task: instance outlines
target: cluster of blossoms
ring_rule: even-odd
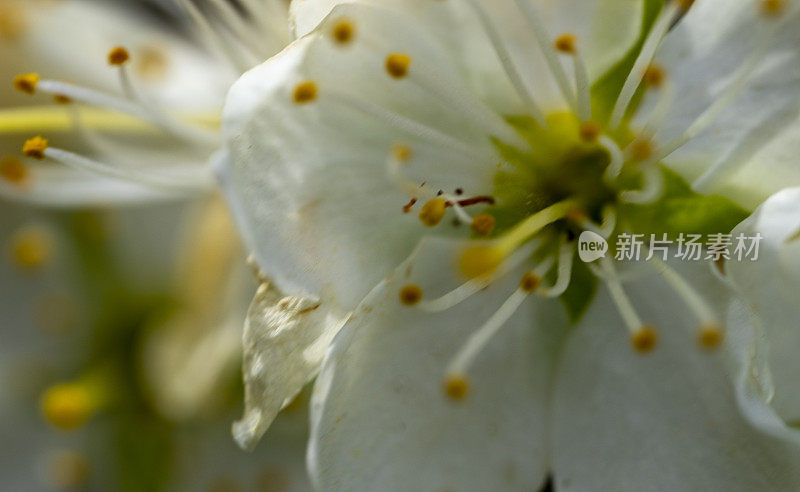
[[[289,11],[295,41],[278,54],[243,74],[229,91],[222,118],[222,144],[210,161],[263,280],[245,324],[246,415],[233,429],[242,447],[253,447],[278,412],[315,376],[308,461],[315,484],[324,490],[537,488],[552,474],[559,490],[799,488],[800,434],[785,423],[800,419],[800,398],[793,351],[800,339],[795,323],[800,272],[800,187],[796,161],[800,130],[800,3],[790,0],[512,0],[364,0],[294,0]],[[677,238],[681,234],[762,238],[759,261],[678,263],[651,255],[643,268],[606,258],[585,265],[575,260],[576,238],[585,230],[606,238],[622,234]],[[131,88],[124,63],[117,63],[127,100],[103,99],[82,89],[28,75],[17,78],[18,89],[44,91],[135,115],[194,149],[208,137],[144,103]],[[207,187],[208,174],[119,169],[31,138],[24,153],[162,188]],[[191,7],[198,25],[215,40],[207,18]],[[238,56],[245,37],[221,50]],[[127,58],[112,50],[111,64]]]

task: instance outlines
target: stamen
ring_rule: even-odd
[[[20,91],[31,95],[35,93],[37,85],[40,79],[39,75],[35,73],[25,74],[18,75],[13,79],[13,84],[16,89]]]
[[[433,227],[439,224],[446,214],[446,200],[439,198],[434,198],[424,204],[419,214],[420,221],[428,227]]]
[[[561,296],[567,289],[570,283],[571,278],[574,253],[575,249],[572,243],[563,240],[559,252],[558,265],[556,282],[552,286],[541,289],[541,295],[548,298],[555,298]]]
[[[342,45],[350,43],[354,38],[356,30],[352,21],[348,19],[339,19],[334,25],[331,31],[331,35],[336,42]]]
[[[49,264],[53,257],[53,253],[54,247],[52,238],[48,231],[36,226],[27,226],[18,230],[12,235],[9,245],[9,251],[14,264],[19,268],[30,271],[39,270]]]
[[[619,176],[624,164],[624,155],[622,151],[613,139],[605,135],[601,135],[598,139],[599,143],[608,151],[610,158],[609,164],[604,174],[604,178],[608,181],[614,181]]]
[[[293,93],[293,100],[299,104],[304,104],[315,100],[317,96],[317,87],[314,81],[304,81],[295,86]]]
[[[675,87],[671,80],[665,76],[664,80],[659,84],[660,95],[655,107],[649,116],[644,128],[641,132],[640,138],[651,140],[666,118],[675,99]]]
[[[783,13],[787,3],[787,0],[759,0],[762,13],[767,16],[776,17]]]
[[[467,396],[470,386],[468,378],[465,374],[450,374],[445,378],[444,385],[444,390],[446,395],[451,399],[455,401],[461,401]]]
[[[207,169],[198,176],[187,177],[181,179],[155,175],[136,170],[124,169],[90,159],[68,151],[47,146],[47,140],[40,137],[34,137],[26,142],[22,150],[28,156],[40,159],[46,157],[71,167],[136,183],[177,192],[194,192],[207,190],[212,185],[213,181],[211,174]]]
[[[630,300],[625,293],[618,276],[610,260],[601,257],[600,262],[601,268],[604,273],[602,277],[608,288],[612,299],[626,326],[630,332],[632,345],[638,351],[642,353],[651,351],[654,348],[657,341],[657,334],[653,326],[643,324],[641,319],[635,310]]]
[[[419,303],[422,298],[422,289],[417,285],[405,285],[400,291],[399,295],[401,303],[407,306],[412,306]]]
[[[481,236],[486,236],[490,235],[493,231],[495,227],[495,218],[489,214],[483,213],[475,216],[472,221],[471,226],[471,230],[475,233]]]
[[[676,271],[658,257],[654,256],[650,259],[653,263],[655,268],[672,288],[680,297],[698,319],[699,323],[698,334],[698,340],[703,347],[710,348],[716,347],[722,341],[722,330],[714,311],[694,287],[688,282]]]
[[[567,103],[577,112],[577,102],[570,83],[565,71],[552,48],[550,42],[551,38],[533,1],[529,0],[515,0],[518,7],[523,13],[531,28],[541,52],[544,56],[550,70],[555,79],[560,90]]]
[[[411,58],[409,55],[401,53],[397,53],[391,54],[386,58],[386,70],[394,79],[402,79],[408,74]]]
[[[130,57],[129,53],[125,47],[118,46],[111,49],[108,54],[108,63],[113,66],[121,66],[125,64],[129,61]]]
[[[481,25],[486,33],[503,68],[507,76],[513,87],[526,106],[531,116],[543,127],[548,127],[547,122],[542,111],[536,103],[530,91],[527,87],[521,75],[514,64],[508,51],[505,47],[501,36],[499,32],[493,24],[491,19],[479,2],[475,0],[464,0],[473,10],[476,14]]]
[[[641,204],[641,205],[651,203],[659,198],[663,192],[664,182],[663,175],[658,165],[651,163],[641,167],[644,185],[640,190],[627,190],[620,193],[620,200],[628,203]]]
[[[650,64],[664,36],[674,22],[678,19],[682,9],[680,2],[674,0],[665,6],[662,10],[650,31],[627,79],[621,91],[611,116],[609,128],[615,129],[619,127],[631,101],[645,73],[646,69]]]
[[[579,135],[581,139],[585,142],[590,143],[596,142],[600,136],[602,132],[600,126],[596,123],[592,121],[584,121],[580,126],[579,131]]]
[[[538,212],[524,220],[516,226],[504,236],[498,240],[496,248],[504,255],[512,251],[525,242],[532,236],[548,225],[567,216],[571,210],[577,208],[577,204],[570,200],[564,200],[548,207]]]
[[[30,177],[29,171],[22,161],[14,157],[8,156],[0,159],[0,177],[9,183],[17,187],[23,188],[28,184]]]
[[[591,117],[590,85],[585,64],[577,48],[577,38],[573,34],[565,33],[558,37],[555,42],[556,49],[561,52],[570,55],[573,61],[576,84],[577,108],[578,117],[583,121],[588,121]]]
[[[97,409],[98,405],[95,397],[85,383],[75,382],[55,385],[47,389],[41,397],[41,409],[48,422],[60,430],[74,430],[83,426]]]

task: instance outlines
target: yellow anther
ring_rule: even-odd
[[[65,95],[61,94],[55,94],[53,97],[54,101],[58,104],[68,104],[72,102],[71,98]]]
[[[31,95],[36,92],[36,87],[40,79],[39,75],[35,73],[29,73],[27,74],[21,74],[16,76],[13,80],[13,84],[16,89],[20,91]]]
[[[505,258],[505,256],[499,248],[491,246],[472,246],[465,250],[459,258],[459,269],[464,276],[471,279],[487,276],[495,272]]]
[[[446,376],[444,383],[444,391],[447,397],[455,401],[462,401],[467,395],[470,388],[469,382],[465,374],[451,374]]]
[[[130,54],[126,48],[118,46],[111,49],[108,54],[108,62],[110,65],[119,66],[124,64],[128,62],[130,58]]]
[[[0,176],[6,181],[17,186],[24,186],[29,181],[29,172],[26,166],[19,159],[9,156],[0,159]]]
[[[404,77],[407,75],[411,61],[411,57],[409,55],[398,53],[390,54],[386,59],[386,71],[393,77],[399,79]]]
[[[307,103],[312,101],[316,99],[317,95],[317,88],[316,84],[312,81],[306,81],[297,85],[294,90],[293,94],[293,98],[296,103],[301,104]]]
[[[74,430],[84,425],[95,411],[96,402],[87,385],[78,382],[58,384],[47,389],[41,397],[41,409],[47,421],[54,426],[62,430]]]
[[[27,270],[33,270],[41,268],[49,263],[52,258],[53,248],[52,237],[44,230],[35,226],[29,226],[18,230],[12,236],[9,243],[11,257],[15,265]]]
[[[538,289],[541,284],[542,280],[539,276],[531,272],[527,272],[529,273],[524,274],[520,282],[520,289],[527,293],[534,293]]]
[[[632,335],[631,342],[634,349],[641,353],[646,353],[652,351],[656,345],[658,337],[655,328],[649,325],[645,325]]]
[[[419,214],[419,218],[425,226],[432,227],[438,225],[445,216],[447,203],[444,199],[438,198],[434,198],[424,204]]]
[[[476,215],[472,220],[471,225],[471,230],[475,233],[481,236],[487,236],[491,234],[494,230],[496,221],[494,217],[489,214],[484,213]]]
[[[649,159],[653,154],[653,147],[651,141],[647,140],[636,140],[631,144],[630,149],[630,155],[633,161],[638,162],[643,162]]]
[[[48,147],[48,140],[40,136],[36,136],[26,141],[23,145],[22,151],[24,155],[30,157],[41,160],[45,158],[45,152]]]
[[[561,34],[555,41],[554,44],[555,49],[560,52],[570,54],[576,54],[577,38],[575,35],[568,33]]]
[[[403,287],[400,291],[399,295],[401,303],[407,306],[412,306],[420,302],[422,298],[422,290],[419,286],[414,284],[410,284]]]
[[[657,88],[661,86],[666,77],[666,73],[665,69],[661,66],[657,64],[651,64],[645,71],[643,75],[643,79],[646,85],[650,87]]]
[[[720,345],[724,337],[722,327],[714,323],[705,323],[698,328],[698,340],[701,346],[707,349],[715,349]]]
[[[347,44],[355,37],[355,25],[349,20],[345,19],[341,19],[334,24],[332,31],[332,36],[335,41],[340,44]]]
[[[596,141],[601,134],[601,130],[600,126],[596,123],[591,121],[586,121],[581,124],[579,130],[579,136],[583,141],[591,143]]]
[[[772,17],[782,14],[788,1],[784,0],[760,0],[760,6],[763,14]]]
[[[392,147],[392,152],[395,159],[400,162],[405,162],[411,159],[412,155],[412,151],[410,147],[404,144],[397,144]]]

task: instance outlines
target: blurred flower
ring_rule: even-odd
[[[797,152],[798,29],[800,6],[797,2],[754,0],[653,1],[497,1],[490,7],[479,1],[345,1],[293,1],[292,19],[300,39],[274,58],[246,73],[233,87],[226,103],[219,174],[245,237],[263,271],[289,299],[261,288],[252,306],[246,330],[247,410],[234,430],[240,443],[251,447],[282,403],[317,372],[324,346],[333,339],[314,387],[309,465],[316,484],[324,490],[420,489],[536,489],[553,473],[559,489],[797,489],[800,438],[767,404],[772,390],[764,347],[736,285],[751,303],[764,278],[747,292],[734,272],[726,279],[718,264],[652,261],[639,270],[605,258],[588,266],[574,259],[578,233],[727,234],[770,194],[799,180],[791,156]],[[774,196],[750,222],[774,213],[782,225],[796,195]],[[784,304],[761,307],[784,324]],[[776,123],[775,131],[762,131],[762,122]]]

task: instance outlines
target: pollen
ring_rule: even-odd
[[[340,19],[333,27],[332,32],[332,36],[335,41],[340,44],[347,44],[355,37],[355,26],[350,20]]]
[[[524,274],[520,282],[519,288],[523,291],[529,294],[534,293],[538,289],[541,284],[542,280],[539,276],[531,272],[527,272],[529,273]]]
[[[470,387],[467,377],[463,374],[449,374],[444,381],[444,391],[446,396],[452,400],[457,401],[463,400],[468,394]]]
[[[65,95],[61,94],[54,94],[53,98],[55,103],[60,104],[69,104],[73,101],[72,100],[71,98]]]
[[[41,160],[45,158],[45,152],[48,147],[48,140],[40,136],[36,136],[26,141],[23,145],[22,151],[25,156]]]
[[[494,230],[496,221],[494,217],[489,214],[484,213],[476,215],[472,220],[471,225],[471,230],[478,235],[483,236],[487,236],[491,234]]]
[[[429,227],[433,227],[439,224],[445,216],[447,203],[443,198],[434,198],[424,204],[419,214],[420,221],[425,225]]]
[[[643,162],[650,158],[653,154],[653,148],[652,143],[648,140],[636,140],[631,144],[630,151],[631,158],[636,162]]]
[[[400,53],[395,53],[389,55],[386,59],[386,71],[394,78],[399,79],[403,78],[407,75],[411,61],[411,57],[408,55]]]
[[[590,121],[581,123],[579,130],[579,135],[582,140],[588,143],[596,142],[601,133],[601,129],[597,123]]]
[[[783,13],[786,5],[786,0],[760,0],[760,6],[763,14],[768,16],[773,17],[777,16]]]
[[[8,156],[0,159],[0,177],[11,184],[18,186],[23,186],[29,181],[29,172],[26,166],[20,160],[15,157]]]
[[[642,326],[642,327],[632,335],[631,342],[633,347],[637,352],[644,353],[652,351],[656,346],[658,337],[655,328],[649,325]]]
[[[303,104],[311,102],[315,100],[317,96],[317,88],[316,84],[312,81],[306,81],[297,85],[294,90],[293,94],[293,98],[295,102],[299,104]]]
[[[9,243],[11,257],[15,265],[26,270],[34,270],[42,268],[49,263],[52,258],[53,252],[53,246],[51,236],[44,230],[35,226],[28,226],[20,229],[13,234]]]
[[[111,49],[108,54],[107,58],[110,65],[115,66],[120,66],[126,63],[130,60],[130,55],[127,49],[120,46],[118,46]]]
[[[560,52],[570,54],[575,54],[577,45],[577,37],[573,34],[567,33],[562,34],[555,40],[554,45],[555,49]]]
[[[91,416],[95,408],[93,398],[87,387],[80,383],[63,383],[48,388],[41,397],[41,409],[44,416],[49,423],[61,430],[76,430],[85,424]]]
[[[403,287],[400,291],[399,296],[401,303],[407,306],[412,306],[420,302],[422,298],[422,290],[419,286],[414,284],[410,284]]]
[[[653,88],[659,88],[663,83],[666,77],[666,73],[665,69],[661,66],[657,64],[652,64],[644,71],[643,79],[646,85]]]
[[[465,250],[459,258],[458,266],[461,273],[466,277],[471,279],[483,277],[490,275],[496,271],[504,259],[504,255],[499,248],[490,246],[474,246]]]
[[[718,347],[721,343],[724,337],[722,327],[714,323],[707,323],[700,326],[698,332],[698,341],[702,347],[710,350]]]
[[[21,74],[16,76],[13,80],[13,84],[15,88],[20,91],[31,95],[36,92],[36,87],[40,79],[39,75],[35,73],[29,73],[27,74]]]

